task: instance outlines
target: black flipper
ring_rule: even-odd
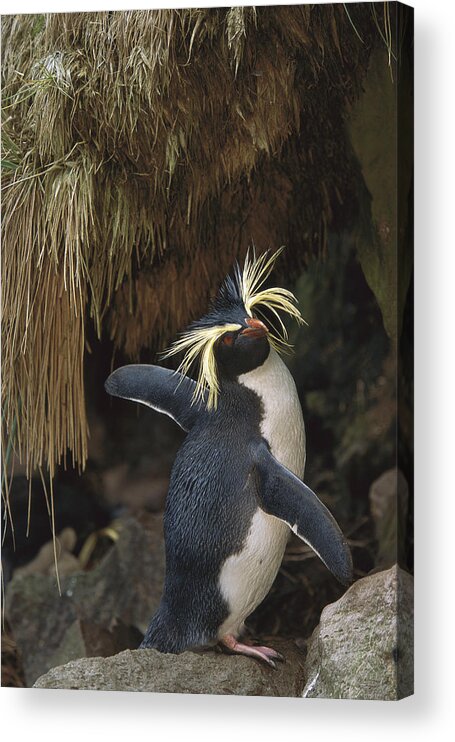
[[[294,532],[314,550],[328,568],[341,583],[347,585],[351,583],[353,578],[353,569],[350,549],[335,519],[311,489],[306,486],[301,480],[276,460],[270,452],[264,441],[255,450],[254,460],[258,478],[258,498],[260,506],[265,512],[286,522]]]
[[[174,371],[157,366],[142,364],[134,364],[121,367],[112,373],[105,382],[105,389],[109,394],[141,403],[171,417],[186,431],[191,428],[200,412],[205,409],[204,401],[192,404],[195,385],[193,380]]]

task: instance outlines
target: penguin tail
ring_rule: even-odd
[[[178,638],[171,629],[161,612],[159,610],[152,619],[149,625],[139,649],[155,649],[164,653],[178,653],[182,651],[178,646]]]
[[[155,649],[159,652],[177,654],[192,649],[204,646],[210,643],[204,635],[191,629],[190,625],[186,625],[183,629],[180,623],[177,625],[167,611],[159,610],[152,619],[139,649]]]

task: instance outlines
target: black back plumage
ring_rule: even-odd
[[[260,440],[261,403],[253,392],[234,383],[227,383],[223,387],[220,403],[216,411],[200,415],[177,455],[172,472],[164,519],[166,550],[166,578],[161,605],[148,630],[142,646],[156,647],[162,651],[179,652],[189,647],[204,645],[216,641],[218,629],[228,615],[228,608],[220,592],[218,581],[222,565],[229,556],[241,550],[249,530],[254,513],[258,507],[254,480],[251,475],[250,441]]]

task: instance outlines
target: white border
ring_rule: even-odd
[[[453,98],[454,0],[415,0],[416,92],[416,501],[416,559],[417,581],[416,608],[416,696],[399,703],[221,697],[0,689],[0,716],[6,739],[52,740],[59,737],[67,742],[89,740],[174,740],[193,736],[198,740],[290,739],[342,740],[406,740],[449,739],[453,721],[453,604],[454,483],[454,316],[455,272],[454,205],[453,201],[455,164],[453,154],[454,103]],[[4,0],[1,13],[195,6],[222,6],[230,3],[186,2],[134,2],[98,0],[91,2]]]

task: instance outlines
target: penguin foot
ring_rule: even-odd
[[[221,644],[228,648],[231,652],[251,656],[266,662],[270,666],[277,670],[275,660],[283,662],[285,658],[278,652],[271,648],[263,646],[254,646],[238,642],[234,636],[230,634],[228,634],[221,639]]]

